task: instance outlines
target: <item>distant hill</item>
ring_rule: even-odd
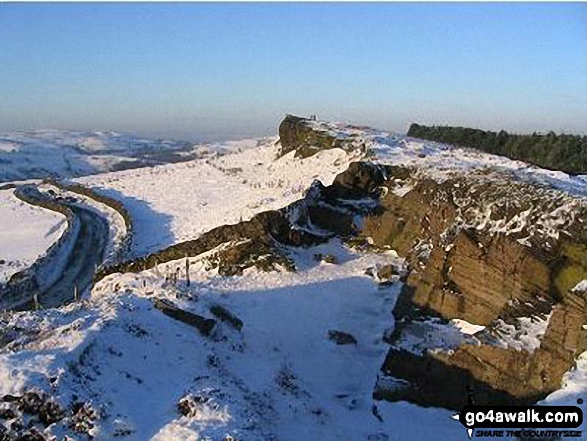
[[[51,177],[62,178],[76,177],[111,171],[157,165],[166,163],[187,161],[194,158],[196,153],[192,144],[185,142],[141,139],[133,136],[109,132],[86,132],[59,130],[35,130],[33,131],[22,131],[0,132],[0,183],[13,181]]]
[[[512,159],[520,160],[534,164],[544,168],[560,170],[570,174],[587,174],[587,136],[571,135],[564,134],[558,135],[553,132],[544,135],[535,133],[531,135],[510,134],[502,130],[498,133],[489,131],[460,127],[438,126],[424,126],[413,123],[409,129],[407,136],[478,149],[490,153],[505,156]]]

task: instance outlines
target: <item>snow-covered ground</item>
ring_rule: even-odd
[[[165,158],[167,153],[176,153],[175,160],[190,153],[190,144],[184,142],[149,140],[111,132],[77,132],[57,130],[25,131],[0,132],[0,182],[23,180],[51,176],[66,177],[79,176],[112,170],[142,161],[157,163]]]
[[[363,127],[357,128],[344,123],[320,121],[307,121],[315,130],[319,130],[337,138],[353,140],[357,144],[364,143],[370,151],[371,161],[385,164],[411,166],[417,167],[422,174],[440,181],[456,176],[466,175],[472,172],[489,171],[498,172],[522,181],[528,181],[559,189],[571,195],[587,198],[587,175],[577,176],[571,176],[563,172],[547,170],[522,162],[472,149],[455,147],[450,145],[408,137],[398,134]]]
[[[347,168],[349,163],[359,157],[337,149],[324,151],[306,159],[294,158],[294,152],[277,159],[279,147],[275,145],[277,138],[264,139],[225,143],[221,150],[225,154],[213,154],[208,157],[187,162],[97,175],[76,179],[82,184],[98,188],[106,194],[123,202],[128,208],[135,223],[133,243],[136,254],[140,255],[157,250],[178,242],[193,239],[217,226],[237,223],[251,218],[256,214],[263,211],[279,209],[303,197],[303,193],[316,178],[326,185],[331,184],[335,176]],[[217,151],[220,146],[212,146]]]
[[[13,194],[14,189],[0,190],[0,283],[4,283],[15,273],[28,267],[40,256],[59,238],[66,228],[67,222],[65,216],[46,209],[32,206],[17,199]]]
[[[224,440],[228,434],[241,441],[270,440],[353,440],[366,441],[468,439],[464,428],[450,417],[454,412],[402,403],[373,402],[372,395],[379,371],[388,349],[382,338],[395,325],[391,313],[402,284],[380,284],[368,274],[385,264],[404,265],[395,252],[362,254],[334,240],[325,245],[288,252],[298,268],[297,272],[246,270],[242,276],[220,277],[204,255],[190,259],[190,288],[182,277],[176,285],[165,281],[166,268],[185,268],[184,262],[171,262],[138,274],[114,274],[99,282],[85,301],[52,310],[0,315],[3,347],[0,351],[0,394],[18,394],[29,387],[49,391],[64,407],[77,400],[89,403],[101,414],[91,432],[100,440]],[[195,237],[217,226],[249,219],[256,213],[285,206],[298,199],[316,178],[326,185],[362,153],[332,149],[304,159],[293,157],[293,152],[278,159],[277,138],[261,139],[193,147],[200,157],[186,162],[87,176],[76,180],[123,202],[132,214],[135,229],[134,252],[140,255]],[[489,168],[522,181],[531,180],[581,199],[587,196],[587,182],[582,178],[543,170],[504,158],[372,130],[361,130],[340,125],[315,122],[317,127],[341,137],[358,135],[368,143],[371,160],[385,164],[416,165],[422,173],[440,180]],[[10,262],[29,263],[48,248],[66,226],[63,217],[15,201],[11,190],[0,191],[0,236],[0,259],[8,249]],[[0,136],[0,152],[11,154],[29,144],[36,145],[34,152],[42,152],[42,142],[54,136],[55,169],[76,175],[97,170],[83,168],[94,160],[102,165],[127,151],[114,142],[116,134],[68,134],[53,132]],[[195,329],[168,317],[152,306],[154,298],[171,300],[182,309],[211,318],[210,306],[220,304],[245,322],[240,332],[219,321],[211,337],[202,337]],[[436,336],[449,346],[473,337],[482,327],[456,320],[446,327],[426,322],[415,333],[437,332]],[[587,390],[587,365],[581,356],[577,369],[566,375],[564,387],[545,400],[570,403]],[[112,250],[122,237],[122,219],[95,205],[110,219]],[[56,155],[65,144],[83,150],[79,167],[62,168],[72,155]],[[338,345],[329,338],[329,330],[352,334],[357,344]],[[193,416],[181,416],[177,406],[183,397],[191,397],[196,406]],[[72,432],[60,422],[46,429],[57,436]],[[318,262],[313,256],[318,253],[333,255],[337,263]]]
[[[24,387],[49,390],[65,404],[75,396],[100,410],[102,416],[93,432],[97,439],[111,439],[116,430],[127,430],[126,440],[223,440],[227,434],[239,440],[322,440],[467,439],[463,428],[450,418],[451,412],[441,409],[425,409],[404,403],[373,402],[372,393],[379,369],[389,348],[381,339],[386,328],[394,323],[391,312],[401,284],[381,286],[365,273],[368,268],[389,264],[403,265],[393,253],[358,254],[336,242],[292,253],[300,271],[262,273],[252,269],[239,277],[219,277],[214,270],[207,270],[206,258],[192,259],[190,289],[181,279],[177,285],[166,284],[159,269],[107,278],[95,287],[90,298],[81,305],[64,308],[64,312],[24,313],[12,318],[12,324],[35,332],[36,338],[22,337],[11,344],[18,352],[6,351],[0,355],[0,394],[16,393]],[[184,309],[210,317],[209,306],[219,303],[245,322],[241,333],[220,321],[211,338],[200,336],[195,329],[167,317],[152,306],[151,298],[168,298]],[[192,416],[181,416],[176,406],[184,396],[198,397],[197,412]],[[332,329],[352,334],[357,344],[338,345],[327,337]],[[312,257],[318,252],[336,256],[337,264],[318,262]],[[58,435],[62,429],[58,423],[47,430]]]

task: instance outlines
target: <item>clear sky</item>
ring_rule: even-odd
[[[273,134],[284,114],[316,115],[320,118],[341,120],[405,132],[411,122],[474,126],[487,129],[505,129],[523,132],[548,130],[587,133],[587,4],[503,3],[474,4],[450,3],[345,3],[103,4],[0,4],[0,129],[54,128],[121,131],[180,139],[218,139]]]

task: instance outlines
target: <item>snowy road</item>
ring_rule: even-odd
[[[74,299],[76,289],[80,294],[90,286],[97,266],[102,262],[108,240],[108,225],[105,219],[93,211],[71,204],[67,204],[73,211],[80,221],[80,231],[63,271],[57,281],[39,295],[39,302],[44,307],[57,307]]]
[[[44,257],[51,260],[44,265],[62,266],[62,270],[56,280],[38,294],[38,301],[43,308],[60,306],[74,300],[76,292],[80,294],[90,286],[97,267],[103,260],[108,242],[109,232],[108,222],[102,216],[91,210],[74,203],[66,202],[57,198],[53,198],[53,202],[71,209],[79,221],[80,228],[64,264],[58,264],[56,256]],[[18,310],[32,309],[35,303],[31,300],[17,307]]]

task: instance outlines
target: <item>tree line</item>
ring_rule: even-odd
[[[558,135],[551,131],[547,134],[540,134],[534,133],[530,135],[510,134],[505,131],[496,132],[460,127],[438,126],[424,126],[413,123],[409,128],[408,136],[466,147],[474,148],[489,153],[505,156],[509,158],[524,161],[544,168],[560,170],[570,174],[587,174],[587,136],[564,134]]]

